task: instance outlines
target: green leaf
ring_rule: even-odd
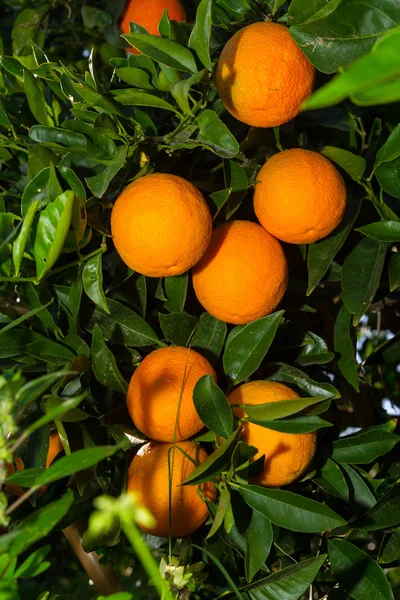
[[[22,82],[24,81],[24,69],[19,60],[13,57],[1,56],[0,61],[1,67],[13,75]]]
[[[205,425],[219,436],[223,438],[227,438],[232,435],[233,429],[233,417],[231,408],[225,395],[215,382],[211,375],[203,375],[197,382],[193,391],[193,399],[196,410],[200,418]]]
[[[350,504],[356,513],[362,512],[362,513],[371,508],[376,504],[376,500],[370,489],[361,476],[353,468],[346,464],[342,464],[341,467],[345,474],[347,479],[347,483],[349,491],[349,496]]]
[[[87,419],[92,415],[76,407],[65,410],[65,405],[62,398],[54,395],[47,397],[43,404],[43,408],[47,414],[51,413],[60,409],[61,413],[57,417],[57,422],[62,422],[73,423],[80,422]]]
[[[400,253],[398,250],[392,257],[389,266],[389,271],[390,291],[392,292],[398,287],[400,287]]]
[[[239,430],[235,430],[229,438],[223,440],[222,442],[213,453],[208,456],[181,485],[189,485],[198,484],[209,481],[224,470],[230,464],[231,458],[238,440]]]
[[[345,525],[345,521],[331,509],[327,506],[316,501],[294,493],[277,489],[269,489],[254,485],[240,486],[239,490],[244,500],[254,510],[259,512],[276,525],[292,531],[308,533],[323,532]]]
[[[97,175],[85,178],[85,180],[89,188],[96,197],[102,198],[112,180],[124,165],[127,154],[127,146],[123,144],[118,150],[116,156],[112,159],[101,173]]]
[[[150,82],[150,78],[148,73],[141,69],[134,67],[122,67],[116,69],[115,74],[123,81],[135,87],[150,91],[154,90],[153,86]]]
[[[69,489],[61,498],[41,508],[36,510],[27,518],[19,522],[16,528],[13,532],[17,534],[10,544],[10,554],[16,556],[21,554],[33,544],[42,539],[52,531],[57,524],[68,512],[73,503],[74,497],[72,490]]]
[[[386,141],[377,152],[375,162],[375,168],[386,162],[390,162],[396,159],[400,156],[400,124],[395,127]]]
[[[385,162],[377,167],[375,174],[378,181],[383,190],[396,198],[400,198],[400,157],[390,162]]]
[[[55,127],[36,125],[29,129],[29,138],[34,142],[46,144],[52,147],[58,148],[64,146],[75,148],[85,148],[87,144],[87,140],[85,136],[81,134],[69,131],[65,129]]]
[[[226,158],[231,158],[235,156],[239,153],[239,145],[236,139],[214,111],[209,109],[205,109],[197,115],[193,123],[198,129],[198,133],[196,141],[219,156]]]
[[[152,94],[138,90],[131,89],[115,90],[113,94],[114,99],[120,104],[130,106],[142,106],[168,110],[173,112],[178,113],[177,109],[171,104],[162,98]]]
[[[50,170],[47,166],[39,172],[28,184],[25,189],[22,196],[21,211],[23,216],[27,215],[29,208],[34,202],[38,202],[38,208],[41,208],[49,202],[47,185],[49,180]],[[54,201],[54,198],[50,199]]]
[[[388,33],[375,43],[370,52],[353,63],[346,69],[337,75],[327,84],[315,92],[305,103],[305,109],[317,109],[332,106],[349,97],[357,104],[380,104],[398,99],[392,93],[392,88],[382,89],[385,85],[390,84],[400,76],[400,68],[397,59],[397,53],[400,42],[400,31],[395,30]],[[396,88],[400,99],[400,89],[397,84]]]
[[[400,485],[398,484],[392,487],[368,512],[355,522],[352,522],[352,527],[363,530],[371,531],[375,531],[395,526],[400,523]]]
[[[13,256],[13,260],[15,272],[15,276],[18,277],[22,260],[32,227],[33,222],[38,206],[38,199],[30,205],[28,210],[24,218],[20,232],[17,237],[14,241],[12,250]]]
[[[393,600],[393,593],[384,573],[381,568],[375,561],[362,551],[351,543],[344,540],[332,539],[328,541],[328,552],[332,570],[340,585],[351,597],[357,600],[364,600],[367,598],[374,598],[374,600]]]
[[[23,487],[29,487],[47,485],[53,482],[88,468],[113,455],[121,449],[121,445],[116,445],[112,446],[99,446],[78,450],[67,456],[63,456],[46,469],[42,469],[32,468],[17,472],[7,478],[7,482],[14,483]]]
[[[16,579],[23,577],[27,577],[31,578],[35,577],[46,570],[51,564],[50,562],[45,560],[51,549],[51,544],[40,547],[30,555],[18,568],[15,572],[14,577]]]
[[[357,325],[363,315],[368,309],[374,297],[378,287],[386,255],[386,245],[371,238],[365,238],[356,245],[347,257],[343,265],[342,278],[343,302],[349,312],[353,314],[353,325]]]
[[[341,372],[347,380],[354,388],[358,393],[359,389],[359,380],[358,367],[355,355],[355,340],[356,332],[351,325],[351,315],[343,304],[340,309],[336,321],[334,331],[334,343],[335,351],[339,356],[337,363]]]
[[[277,571],[265,578],[260,579],[251,584],[241,588],[241,592],[246,592],[251,600],[299,600],[307,590],[317,576],[319,570],[327,558],[325,554],[317,557],[304,560]]]
[[[312,432],[321,428],[333,426],[330,422],[326,421],[315,415],[308,415],[286,419],[282,418],[275,420],[263,420],[248,418],[246,420],[247,422],[254,423],[263,427],[284,433],[299,434]]]
[[[194,49],[204,67],[211,71],[212,67],[210,55],[210,44],[212,21],[212,0],[202,0],[198,6],[196,14],[195,24],[191,33],[188,44],[190,48]]]
[[[121,36],[130,44],[142,53],[160,63],[164,64],[180,71],[191,73],[196,73],[197,69],[195,60],[191,51],[178,43],[171,40],[148,34],[131,34]]]
[[[160,327],[166,339],[175,345],[180,346],[186,346],[190,341],[193,331],[197,324],[197,318],[186,313],[178,312],[180,313],[175,313],[165,314],[159,313]]]
[[[59,343],[57,343],[49,339],[43,341],[35,341],[26,345],[24,349],[26,353],[33,357],[45,362],[53,362],[57,364],[61,364],[70,363],[76,356],[65,346]]]
[[[353,228],[358,216],[361,207],[361,203],[352,201],[349,198],[346,208],[343,220],[335,230],[326,238],[314,243],[309,246],[307,262],[308,272],[308,282],[307,297],[311,294],[319,282],[328,270],[333,260],[343,245]]]
[[[209,539],[217,532],[224,522],[225,517],[229,508],[231,504],[231,496],[229,491],[225,485],[221,485],[217,509],[212,525],[206,539]]]
[[[304,53],[316,68],[324,73],[333,73],[340,67],[347,65],[370,50],[379,37],[400,25],[400,12],[397,5],[389,0],[370,0],[367,5],[356,0],[345,0],[336,5],[334,10],[328,16],[302,24],[291,27],[290,32]]]
[[[385,544],[381,555],[379,558],[379,563],[383,564],[390,563],[394,562],[400,558],[400,533],[394,533],[385,539],[384,540]]]
[[[200,82],[204,78],[205,70],[203,70],[185,79],[179,80],[171,84],[170,89],[172,95],[180,108],[184,114],[194,116],[189,104],[189,93],[192,86]]]
[[[230,333],[226,342],[223,360],[224,371],[229,378],[232,384],[236,385],[251,376],[258,368],[265,356],[273,340],[284,312],[280,311],[244,326],[237,326]]]
[[[391,221],[387,220],[389,221],[384,221],[372,223],[359,228],[356,230],[369,237],[381,242],[400,242],[400,221]]]
[[[75,195],[72,191],[68,191],[61,194],[42,211],[39,218],[34,243],[34,253],[36,262],[37,276],[39,280],[50,270],[57,260],[61,252],[70,226]]]
[[[106,11],[98,8],[94,6],[86,5],[86,4],[82,6],[81,11],[82,19],[85,27],[92,29],[96,27],[107,27],[113,23],[113,19],[111,15]]]
[[[269,380],[282,382],[298,388],[310,396],[323,396],[327,399],[332,398],[339,398],[340,395],[336,388],[330,384],[317,382],[313,380],[305,373],[300,370],[288,365],[284,363],[278,363],[278,368],[272,375],[268,377]]]
[[[183,273],[185,274],[174,276],[166,277],[164,281],[165,285],[165,292],[167,299],[164,306],[172,313],[178,313],[183,312],[187,294],[188,282],[188,273]]]
[[[247,582],[251,582],[256,574],[264,565],[269,555],[273,539],[273,532],[271,522],[263,514],[253,510],[250,521],[245,533],[246,545],[245,566],[246,578]]]
[[[74,398],[70,398],[65,400],[61,403],[54,405],[54,402],[44,403],[44,407],[46,410],[46,414],[35,422],[25,430],[25,434],[29,435],[44,425],[50,422],[63,420],[65,415],[74,414],[73,411],[75,411],[77,406],[86,398],[87,394],[84,393]]]
[[[302,0],[292,0],[287,13],[288,24],[294,25],[318,19],[322,12],[326,17],[326,10],[328,14],[333,11],[341,0],[334,0],[326,4],[325,0],[310,0],[306,3]]]
[[[118,368],[115,358],[111,351],[108,349],[99,326],[97,324],[94,326],[91,349],[92,365],[92,369],[97,380],[104,386],[122,394],[126,394],[128,387]]]
[[[20,411],[25,409],[30,404],[36,400],[54,383],[59,379],[68,375],[68,371],[64,370],[40,376],[28,382],[19,389],[15,396],[16,409]]]
[[[109,313],[107,302],[103,289],[102,253],[99,253],[87,261],[85,264],[82,275],[82,280],[84,289],[88,297],[103,310],[107,313]]]
[[[342,438],[333,442],[333,449],[332,458],[338,462],[342,463],[357,464],[367,464],[373,461],[377,458],[391,451],[394,446],[400,441],[400,437],[388,432],[381,430],[368,430],[368,429],[354,435]]]
[[[311,339],[312,343],[303,346],[296,358],[296,363],[301,366],[306,366],[314,364],[325,364],[330,362],[335,358],[334,353],[330,352],[328,349],[327,343],[319,336],[312,332],[308,332],[308,335]]]
[[[313,479],[316,484],[330,494],[341,499],[348,503],[349,503],[349,490],[344,476],[339,466],[328,457],[322,466],[318,471],[317,474]]]
[[[239,405],[244,408],[245,412],[249,418],[258,422],[271,421],[290,416],[318,403],[327,401],[325,396],[304,398],[285,400],[256,405],[249,405],[245,404]]]
[[[36,120],[42,125],[46,126],[51,124],[46,108],[46,103],[41,84],[28,69],[24,69],[24,81],[25,91],[29,107]]]
[[[86,323],[85,327],[92,334],[97,323],[106,341],[110,341],[117,344],[135,347],[145,346],[158,345],[159,340],[156,334],[150,326],[140,317],[133,311],[119,302],[108,298],[107,303],[109,310],[108,314],[100,308],[96,307]]]
[[[366,166],[366,161],[363,157],[343,149],[331,146],[325,146],[321,151],[321,153],[336,163],[348,173],[352,179],[358,182],[362,179]]]
[[[29,47],[32,39],[35,40],[40,30],[41,21],[50,8],[50,4],[44,4],[35,8],[26,8],[20,11],[13,24],[11,33],[12,39],[12,45],[14,53],[18,56],[27,45]]]
[[[214,363],[219,356],[222,350],[224,344],[227,331],[227,326],[225,322],[219,320],[205,312],[200,317],[198,325],[191,340],[191,344],[193,348],[202,352],[211,363]]]

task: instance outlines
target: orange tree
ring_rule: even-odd
[[[399,411],[400,163],[399,86],[400,6],[392,0],[186,0],[179,9],[187,22],[170,21],[166,10],[152,35],[141,23],[126,23],[127,8],[122,1],[6,0],[1,1],[0,116],[0,486],[0,599],[102,598],[194,598],[390,600],[400,595],[400,501],[397,420]],[[49,452],[50,440],[58,440],[56,454]]]

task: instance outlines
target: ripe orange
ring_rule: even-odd
[[[53,432],[50,436],[49,445],[45,468],[47,469],[58,455],[63,451],[63,447],[58,432]],[[12,475],[15,471],[14,463],[15,464],[17,472],[24,470],[25,466],[21,458],[15,457],[13,464],[6,464],[5,466],[7,470],[8,476]],[[24,494],[26,490],[17,485],[4,483],[8,491],[13,494],[20,497]],[[46,491],[46,486],[42,486],[38,492],[38,498]]]
[[[216,380],[216,374],[210,363],[199,353],[191,349],[171,346],[155,350],[145,357],[132,376],[127,393],[127,402],[128,410],[133,421],[140,431],[153,440],[168,442],[174,441],[174,434],[176,426],[176,440],[180,441],[191,437],[201,430],[204,426],[197,413],[192,399],[194,387],[201,376],[209,374]],[[177,426],[176,421],[179,410],[179,416]]]
[[[298,244],[311,243],[327,236],[342,220],[346,204],[346,188],[341,174],[329,160],[319,153],[298,148],[281,152],[271,157],[264,165],[258,173],[254,196],[254,210],[261,224],[269,233],[286,242]]]
[[[286,289],[288,276],[286,259],[281,246],[278,241],[257,224],[247,221],[238,220],[224,223],[214,231],[205,255],[193,270],[193,283],[196,296],[205,309],[213,316],[223,321],[235,324],[245,324],[271,313],[281,300]]]
[[[301,434],[289,434],[276,431],[251,423],[243,422],[242,438],[244,442],[257,448],[258,452],[255,459],[265,454],[265,463],[264,470],[261,474],[254,478],[254,482],[264,486],[282,486],[290,483],[302,475],[309,465],[315,453],[316,447],[316,432]],[[243,404],[256,405],[279,401],[290,400],[300,397],[292,389],[283,384],[271,381],[254,381],[238,386],[228,397],[229,404]],[[246,416],[244,408],[234,408],[233,413],[240,418]]]
[[[163,15],[164,9],[168,10],[169,19],[181,22],[186,20],[186,13],[184,8],[179,0],[128,0],[120,22],[120,26],[123,33],[129,33],[131,21],[143,26],[151,35],[159,35],[158,26],[159,22]],[[129,46],[128,51],[139,54],[135,48]]]
[[[204,253],[210,240],[212,229],[212,222],[209,209],[201,192],[188,181],[178,176],[167,174],[149,174],[133,182],[123,190],[113,207],[111,218],[111,229],[116,250],[127,265],[136,271],[150,277],[160,277],[182,274],[198,262]]]
[[[301,51],[285,26],[269,22],[260,22],[246,26],[233,35],[223,48],[217,67],[216,78],[217,89],[225,108],[237,119],[249,125],[257,127],[274,127],[285,123],[294,118],[301,110],[301,104],[311,93],[314,85],[315,69]]]
[[[207,458],[207,452],[201,447],[196,448],[196,443],[184,441],[176,445],[174,452],[172,444],[151,442],[141,447],[139,451],[133,459],[128,472],[127,491],[138,493],[141,501],[152,514],[156,521],[155,527],[150,528],[140,525],[143,530],[156,536],[165,537],[169,536],[169,482],[171,473],[172,488],[171,493],[171,537],[185,537],[200,527],[206,521],[208,514],[207,505],[197,491],[197,486],[179,486],[197,467],[177,448],[182,450],[199,464]],[[211,483],[201,485],[201,492],[211,500],[215,500],[215,488]]]

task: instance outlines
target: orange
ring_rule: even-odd
[[[265,454],[265,464],[263,472],[254,478],[253,482],[265,486],[282,486],[292,482],[302,475],[309,465],[315,453],[316,447],[316,432],[301,434],[289,434],[276,431],[251,423],[243,422],[242,440],[246,443],[257,448],[258,452],[255,459]],[[242,404],[257,405],[272,402],[296,399],[299,395],[284,384],[271,381],[255,381],[238,386],[228,397],[229,404]],[[239,418],[246,417],[244,408],[234,408],[233,412]]]
[[[202,355],[195,351],[184,347],[171,347],[156,349],[144,358],[132,376],[127,393],[127,402],[128,410],[133,421],[140,431],[153,440],[168,442],[174,441],[175,426],[176,427],[176,441],[184,440],[198,433],[204,426],[197,413],[192,398],[195,385],[201,376],[209,374],[216,380],[216,374],[209,362]]]
[[[302,103],[311,93],[314,85],[315,69],[301,51],[285,26],[269,22],[260,22],[246,26],[233,35],[223,48],[217,67],[216,78],[217,90],[225,107],[237,120],[256,127],[274,127],[285,123],[294,118],[301,110]]]
[[[346,204],[346,189],[342,176],[330,161],[319,153],[302,149],[291,149],[276,154],[267,161],[258,173],[254,196],[254,210],[262,226],[274,236],[286,242],[297,244],[310,243],[325,237],[337,227],[343,217]]]
[[[167,174],[149,174],[133,182],[125,188],[114,205],[111,217],[111,227],[113,239],[117,252],[128,266],[141,274],[151,277],[160,277],[182,274],[198,262],[204,253],[211,237],[212,223],[210,211],[201,192],[188,181],[178,176]]]
[[[179,486],[197,468],[178,448],[182,450],[199,464],[207,458],[207,452],[201,447],[196,448],[196,443],[182,441],[173,449],[173,444],[151,442],[142,446],[134,458],[129,468],[127,488],[129,492],[136,492],[144,505],[152,514],[157,524],[152,528],[141,525],[142,530],[157,536],[164,537],[169,536],[169,516],[170,512],[169,493],[169,481],[172,480],[171,501],[171,514],[172,520],[171,537],[185,537],[197,529],[206,521],[208,514],[207,504],[197,491],[197,486]],[[201,492],[211,500],[215,500],[215,487],[210,483],[201,485]]]
[[[245,324],[271,313],[281,300],[286,289],[288,276],[286,259],[280,243],[257,224],[247,221],[238,220],[224,223],[214,231],[208,249],[203,257],[193,270],[193,285],[198,300],[211,315],[223,321],[235,324]]]
[[[181,22],[186,20],[186,12],[179,0],[129,0],[121,19],[120,26],[123,33],[130,33],[130,21],[134,22],[145,27],[148,32],[153,35],[160,35],[158,29],[158,25],[166,8],[168,12],[169,19]],[[135,53],[141,53],[132,47],[127,48],[127,51]]]
[[[53,432],[50,436],[49,445],[45,468],[47,469],[52,463],[58,454],[63,451],[63,447],[61,441],[57,432]],[[24,470],[25,466],[21,458],[15,457],[13,463],[14,464],[5,464],[9,476],[16,472],[14,465],[15,464],[17,472]],[[17,485],[4,483],[9,492],[18,496],[22,496],[27,490],[27,488],[24,489]],[[46,491],[46,486],[42,486],[38,492],[38,498]]]

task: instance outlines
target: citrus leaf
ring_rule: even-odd
[[[380,222],[372,223],[356,229],[365,235],[374,239],[381,242],[400,242],[400,222],[396,221],[382,221]]]
[[[260,421],[274,421],[274,420],[290,416],[318,403],[327,401],[325,396],[315,397],[283,400],[275,402],[270,402],[263,404],[253,405],[243,404],[239,405],[244,408],[245,412],[250,419]]]
[[[370,531],[374,531],[382,529],[386,529],[400,524],[400,485],[396,484],[364,515],[359,519],[351,524],[353,528]]]
[[[331,509],[325,505],[294,493],[277,489],[269,489],[253,485],[247,486],[240,486],[239,491],[245,501],[250,507],[259,512],[276,525],[292,531],[308,533],[321,532],[327,531],[344,525],[345,521]]]
[[[386,245],[371,238],[365,238],[356,245],[347,257],[343,265],[342,278],[343,302],[349,312],[353,314],[353,324],[357,325],[363,315],[368,309],[374,297],[378,287],[386,255]]]
[[[126,394],[128,387],[118,368],[115,358],[111,351],[108,349],[99,326],[96,324],[93,331],[92,344],[91,348],[92,366],[94,374],[97,380],[104,386],[122,394]]]
[[[378,600],[393,600],[393,593],[384,573],[381,568],[375,561],[362,551],[351,543],[344,540],[332,539],[328,541],[328,550],[331,567],[341,586],[351,597],[357,600],[364,600],[369,597]]]
[[[337,363],[341,372],[347,380],[354,388],[358,393],[359,389],[359,379],[358,368],[355,355],[355,347],[354,340],[356,332],[351,325],[351,315],[343,304],[341,307],[336,320],[334,331],[334,341],[335,351],[339,356]]]
[[[132,33],[121,36],[130,44],[145,55],[160,63],[164,64],[180,71],[191,73],[196,73],[197,69],[195,60],[190,50],[171,40],[152,35],[140,33]]]
[[[109,310],[103,288],[102,256],[103,254],[99,253],[87,261],[86,262],[83,270],[82,277],[83,287],[88,297],[104,311],[109,314]]]
[[[219,356],[222,350],[224,344],[227,331],[227,326],[225,322],[219,320],[205,312],[200,317],[198,325],[191,340],[191,344],[193,348],[201,351],[212,364]]]
[[[188,44],[190,48],[194,49],[202,64],[211,72],[212,68],[210,53],[210,43],[212,20],[212,0],[201,0],[201,1],[197,8],[195,24],[191,33]]]
[[[400,441],[400,437],[388,432],[380,430],[366,430],[352,436],[344,437],[333,442],[333,449],[332,458],[340,463],[359,464],[367,464],[373,461],[378,457],[386,454]]]
[[[224,470],[229,465],[239,434],[239,430],[235,430],[227,439],[224,439],[214,452],[207,457],[181,485],[189,485],[198,484],[209,481]]]
[[[229,334],[226,342],[223,360],[224,371],[229,378],[232,384],[236,385],[249,377],[256,371],[267,352],[273,340],[283,315],[283,310],[270,315],[244,326],[237,326]]]
[[[273,532],[270,520],[257,511],[253,511],[251,517],[250,522],[245,533],[246,547],[245,564],[246,580],[250,583],[256,574],[264,565],[269,555],[273,540]]]
[[[193,391],[193,399],[196,410],[202,422],[210,429],[223,438],[227,438],[233,433],[233,417],[231,408],[227,400],[225,395],[215,382],[211,375],[203,375],[197,382]]]
[[[347,172],[354,181],[360,181],[364,173],[366,166],[366,162],[363,157],[343,149],[331,146],[325,146],[321,151],[321,153],[330,159],[335,162]]]

